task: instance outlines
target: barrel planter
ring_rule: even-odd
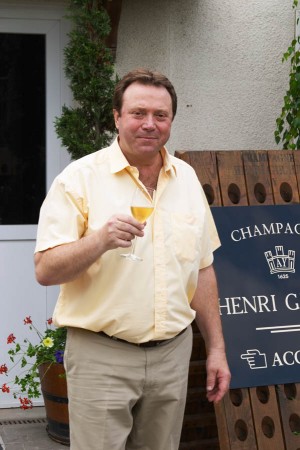
[[[69,428],[68,399],[67,394],[67,386],[64,368],[63,364],[55,363],[45,363],[39,366],[39,374],[41,382],[41,389],[44,400],[47,420],[47,432],[50,438],[55,441],[65,445],[70,445]]]

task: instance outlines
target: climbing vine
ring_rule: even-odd
[[[292,41],[286,52],[283,55],[282,61],[285,62],[289,60],[291,67],[289,77],[289,86],[284,98],[284,102],[280,116],[276,120],[275,140],[278,145],[281,141],[283,149],[300,149],[300,52],[299,48],[300,42],[300,37],[296,36]],[[295,9],[298,5],[298,0],[293,0],[293,8]]]

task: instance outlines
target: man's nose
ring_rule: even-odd
[[[146,129],[151,129],[155,128],[155,123],[154,118],[153,116],[149,114],[150,115],[146,115],[144,120],[143,123],[143,127]]]

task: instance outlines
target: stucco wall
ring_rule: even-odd
[[[289,62],[282,64],[281,59],[284,52],[293,38],[295,17],[295,13],[292,8],[292,0],[184,0],[123,0],[123,6],[119,29],[116,65],[118,73],[122,75],[133,67],[144,66],[163,71],[174,83],[179,99],[179,108],[168,147],[171,152],[180,149],[200,150],[213,149],[268,149],[277,148],[274,139],[275,121],[281,110],[283,99],[288,83]]]

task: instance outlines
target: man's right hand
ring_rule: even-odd
[[[139,222],[131,216],[127,215],[117,215],[112,216],[102,228],[98,231],[100,239],[106,247],[105,251],[113,249],[120,247],[123,248],[127,248],[131,246],[131,241],[136,237],[143,237],[144,233],[143,231],[146,223],[141,223]]]

